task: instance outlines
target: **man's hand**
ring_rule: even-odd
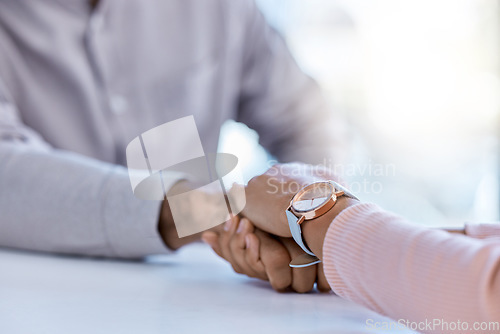
[[[186,181],[180,181],[169,190],[169,194],[175,194],[190,193],[183,203],[174,202],[174,207],[176,204],[177,219],[183,224],[189,224],[199,230],[204,230],[207,226],[207,222],[221,222],[228,219],[226,202],[220,197],[218,193],[210,193],[199,190],[199,185]],[[166,198],[162,203],[158,226],[160,235],[168,248],[175,250],[192,242],[200,240],[201,236],[201,232],[179,238],[172,213],[171,206]],[[208,224],[208,226],[213,226],[213,224]]]
[[[276,238],[267,233],[255,228],[247,218],[240,219],[236,216],[225,224],[223,229],[203,233],[202,239],[212,247],[217,254],[229,262],[237,273],[244,274],[248,276],[270,281],[271,286],[278,291],[284,291],[291,290],[302,293],[312,290],[316,281],[318,290],[323,292],[331,290],[323,272],[322,264],[304,268],[289,268],[290,260],[303,252],[291,238]]]
[[[159,221],[159,232],[166,246],[172,250],[176,250],[183,246],[188,244],[192,242],[199,241],[201,237],[201,233],[197,233],[183,238],[179,238],[174,222],[169,205],[167,200],[164,200],[162,204]]]

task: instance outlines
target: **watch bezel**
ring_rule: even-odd
[[[298,224],[301,224],[304,220],[308,220],[316,218],[321,216],[329,211],[335,204],[339,195],[341,195],[337,190],[335,186],[332,182],[328,181],[318,181],[305,186],[298,191],[293,197],[290,202],[288,209],[298,217],[299,217]],[[330,197],[321,204],[307,211],[299,210],[294,209],[294,201],[309,188],[315,186],[320,183],[327,183],[332,189],[332,193]]]

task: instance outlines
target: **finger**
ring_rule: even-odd
[[[259,252],[260,246],[260,242],[256,235],[252,233],[246,235],[245,240],[246,244],[245,259],[249,266],[253,269],[257,276],[256,277],[263,280],[269,280],[268,276],[267,276],[263,262],[261,261]]]
[[[233,236],[230,241],[230,246],[233,251],[236,250],[246,249],[246,243],[245,238],[247,234],[252,233],[254,232],[255,228],[253,224],[246,218],[241,218],[237,230],[236,228],[236,232]]]
[[[285,247],[277,240],[272,237],[267,233],[256,228],[255,235],[260,239],[260,256],[271,285],[276,291],[284,291],[292,284],[292,272],[290,266],[289,268],[290,257]]]
[[[203,233],[201,239],[211,247],[218,256],[223,257],[219,243],[219,237],[217,233],[209,231]]]
[[[291,286],[293,290],[299,293],[303,293],[311,291],[314,287],[314,283],[316,282],[317,272],[317,266],[315,265],[299,268],[292,268],[292,284]],[[299,255],[303,254],[304,252],[295,242],[292,238],[281,238],[280,240],[285,247],[289,253],[292,259]]]
[[[239,225],[239,220],[240,220],[238,216],[234,216],[233,218],[228,220],[225,224],[224,227],[219,236],[219,243],[221,251],[222,257],[228,261],[232,266],[234,271],[238,273],[243,273],[242,268],[239,267],[235,260],[230,247],[230,243],[231,239],[235,233]]]
[[[225,225],[225,223],[222,223],[209,229],[206,231],[216,232],[214,233],[220,234],[222,232]]]
[[[327,292],[331,291],[331,288],[326,278],[324,271],[323,263],[319,263],[317,266],[317,287],[318,291],[323,292]]]
[[[224,255],[221,247],[220,239],[218,234],[212,231],[207,231],[202,234],[202,240],[211,246],[214,251],[221,257],[228,261],[232,265],[236,272],[236,267],[239,273],[245,274],[251,277],[254,277],[266,280],[268,276],[262,275],[262,271],[256,272],[246,261],[246,250],[245,237],[243,234],[253,231],[254,227],[248,220],[246,224],[240,224],[239,228],[246,225],[244,229],[240,229],[240,233],[238,233],[238,229],[236,234],[241,234],[243,240],[242,242],[243,246],[239,250],[239,252],[232,251],[231,256]],[[262,270],[257,264],[256,267],[258,270]],[[234,235],[232,239],[235,239]],[[261,262],[261,266],[263,266]]]
[[[229,241],[229,249],[231,253],[233,259],[235,263],[235,267],[238,267],[241,273],[251,277],[259,277],[258,274],[246,260],[246,245],[245,236],[253,232],[254,228],[253,224],[251,224],[249,220],[245,218],[242,218],[239,223],[238,227],[235,232],[232,236]]]

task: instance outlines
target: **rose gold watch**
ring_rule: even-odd
[[[339,184],[333,181],[323,181],[310,184],[304,187],[295,194],[285,212],[286,214],[292,236],[296,243],[303,249],[305,253],[297,257],[290,262],[290,267],[305,267],[322,262],[307,246],[302,237],[301,224],[307,220],[312,220],[323,215],[333,208],[337,202],[337,199],[342,196],[346,196],[358,200],[355,196]]]

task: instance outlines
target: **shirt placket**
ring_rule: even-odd
[[[86,36],[89,59],[95,74],[97,94],[100,98],[103,112],[108,123],[108,127],[112,137],[115,142],[115,161],[119,163],[124,163],[123,149],[122,149],[125,136],[122,119],[129,109],[129,99],[120,90],[117,67],[119,66],[113,56],[112,39],[112,28],[106,18],[106,13],[109,9],[109,2],[102,0],[99,6],[91,13]]]

